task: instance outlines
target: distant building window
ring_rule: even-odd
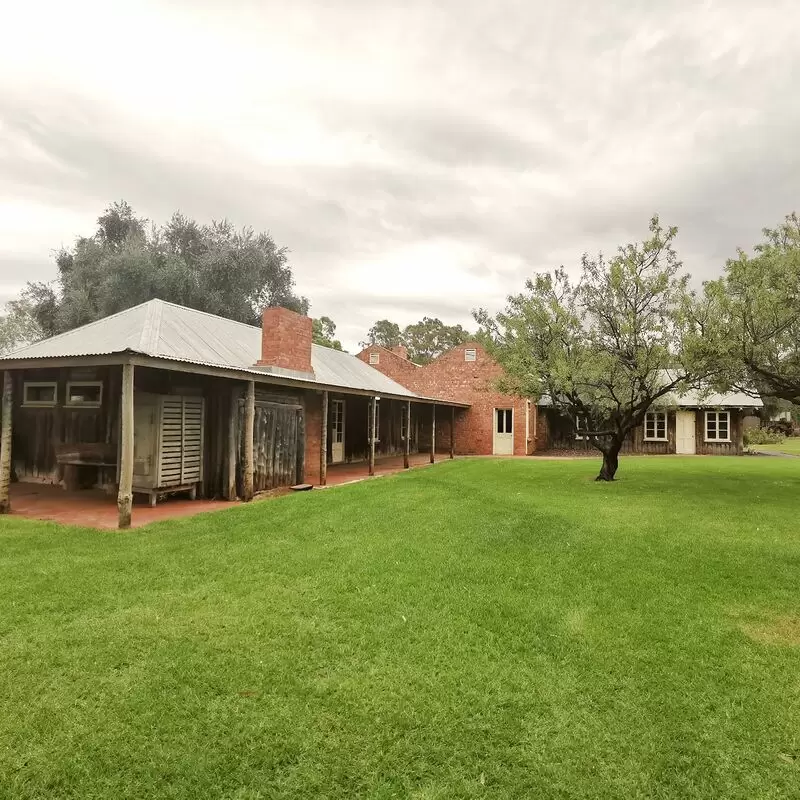
[[[730,412],[724,411],[707,411],[705,414],[705,441],[710,442],[730,442]]]
[[[68,382],[67,389],[66,405],[70,406],[93,407],[97,407],[101,406],[102,400],[102,382],[91,382]]]
[[[589,428],[587,416],[577,416],[575,422],[575,440],[584,440],[587,438],[586,433]]]
[[[369,357],[369,364],[374,365],[379,364],[380,356],[378,352],[370,352]]]
[[[648,412],[645,417],[644,430],[644,441],[667,441],[667,414],[663,412]]]
[[[25,382],[23,390],[23,406],[40,407],[55,406],[57,402],[57,382]]]
[[[477,356],[476,349],[473,348],[469,349],[465,349],[464,354],[464,358],[465,362],[475,362]]]

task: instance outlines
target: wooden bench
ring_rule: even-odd
[[[81,488],[80,473],[82,468],[93,468],[99,472],[102,469],[116,469],[116,446],[103,443],[72,443],[56,446],[56,463],[63,467],[63,484],[66,491],[73,491]]]

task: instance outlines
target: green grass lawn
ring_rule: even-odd
[[[752,445],[750,449],[784,453],[794,455],[800,455],[800,437],[786,438],[782,443],[774,444]]]
[[[623,458],[618,483],[597,485],[593,461],[467,460],[327,491],[315,491],[125,533],[88,531],[8,518],[0,520],[0,798],[515,798],[771,798],[800,796],[800,463],[788,458]]]

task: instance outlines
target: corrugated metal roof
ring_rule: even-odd
[[[5,360],[64,358],[131,352],[146,356],[185,362],[200,365],[247,371],[256,374],[274,374],[282,378],[394,396],[420,397],[350,354],[312,344],[313,377],[306,373],[255,367],[261,351],[262,332],[260,328],[160,300],[152,300],[142,304],[67,332],[21,348],[0,358],[0,363]]]

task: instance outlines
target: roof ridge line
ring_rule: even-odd
[[[142,352],[151,355],[156,355],[158,352],[158,344],[160,337],[160,331],[163,313],[163,308],[164,302],[157,298],[147,302],[148,307],[139,340],[139,347]]]

